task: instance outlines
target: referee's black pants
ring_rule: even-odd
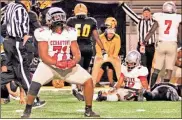
[[[155,44],[149,44],[151,45],[146,45],[145,48],[145,53],[141,53],[141,65],[142,65],[148,68],[149,73],[147,77],[148,82],[149,84],[150,79],[152,64],[152,63],[155,51]],[[138,45],[138,51],[140,51],[139,48],[140,50],[140,45]]]
[[[21,83],[22,86],[25,91],[26,92],[27,92],[30,86],[31,81],[29,68],[30,60],[28,59],[29,53],[28,55],[29,48],[29,44],[28,40],[27,42],[23,47],[23,40],[22,40],[18,38],[9,37],[10,38],[6,38],[8,39],[4,41],[4,49],[8,59],[7,65],[9,66],[12,65],[13,71],[12,73],[14,74],[16,80]],[[9,78],[8,77],[4,77],[4,79],[7,79],[7,82]]]

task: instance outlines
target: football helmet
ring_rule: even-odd
[[[167,1],[169,2],[165,2],[163,5],[162,11],[164,12],[171,13],[176,13],[177,11],[175,3],[171,1]]]
[[[37,3],[40,9],[44,9],[48,7],[51,7],[52,3],[52,1],[50,0],[37,0]]]
[[[74,14],[75,16],[80,15],[87,15],[88,11],[86,5],[83,4],[83,3],[79,3],[75,6],[74,10]]]
[[[117,20],[113,17],[108,17],[105,21],[105,26],[108,28],[116,28],[117,24]]]
[[[62,8],[57,7],[54,7],[50,8],[46,14],[46,21],[47,25],[51,25],[50,26],[58,24],[57,25],[59,24],[57,23],[61,24],[65,24],[66,22],[66,14],[62,9]]]
[[[130,51],[127,55],[125,59],[125,63],[129,71],[136,67],[140,65],[141,60],[141,56],[139,52],[135,50],[131,50],[133,51]]]
[[[31,5],[32,5],[30,0],[22,0],[24,1],[19,1],[23,4],[24,4],[28,12],[29,11],[31,10]]]

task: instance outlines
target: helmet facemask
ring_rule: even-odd
[[[139,52],[135,50],[134,50],[130,52],[129,52],[126,57],[125,59],[125,63],[127,67],[128,71],[130,71],[136,67],[140,65],[141,60],[141,56]]]
[[[50,28],[51,29],[55,32],[58,30],[56,29],[60,29],[60,32],[63,28],[64,26],[65,28],[66,22],[66,16],[65,12],[61,9],[57,9],[57,10],[52,11],[54,12],[48,12],[50,11],[47,12],[46,19],[47,23]]]

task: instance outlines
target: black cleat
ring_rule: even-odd
[[[47,103],[44,101],[37,101],[39,102],[34,102],[33,107],[32,105],[33,109],[34,109],[42,107]]]
[[[76,90],[74,89],[73,88],[72,93],[79,101],[84,101],[84,96]]]
[[[31,118],[30,117],[31,112],[24,112],[22,116],[20,117],[25,119],[27,118]]]
[[[86,112],[84,114],[85,117],[100,117],[100,115],[96,113],[91,110],[86,110]]]
[[[106,96],[102,96],[102,91],[99,91],[98,94],[98,96],[96,100],[100,102],[102,101],[106,101],[107,99],[107,97]]]

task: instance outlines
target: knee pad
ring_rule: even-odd
[[[38,93],[41,87],[41,84],[33,81],[32,82],[30,86],[30,88],[28,94],[35,96],[37,96]]]

